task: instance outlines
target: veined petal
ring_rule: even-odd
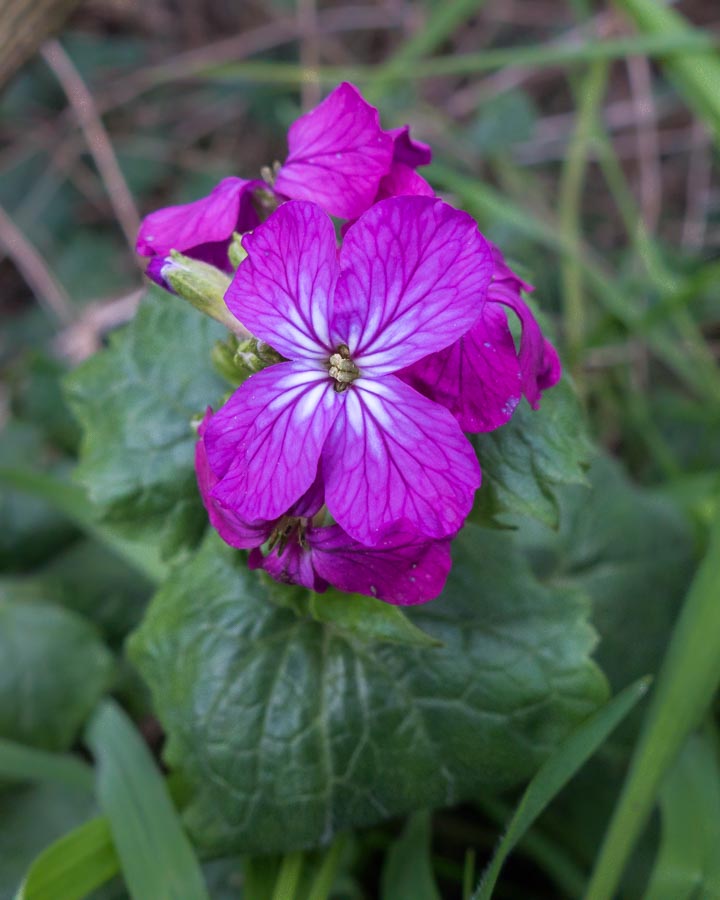
[[[278,582],[290,584],[297,584],[319,593],[325,592],[329,583],[315,571],[313,564],[313,555],[311,551],[302,547],[295,536],[281,552],[277,546],[264,558],[259,551],[253,551],[248,560],[250,569],[262,568]]]
[[[538,408],[540,401],[542,390],[551,386],[560,378],[560,363],[554,349],[544,337],[538,323],[530,309],[518,293],[499,283],[492,286],[489,299],[493,305],[502,304],[511,309],[517,316],[520,321],[522,329],[518,358],[520,370],[522,389],[528,401],[533,408]],[[546,345],[551,349],[546,351]]]
[[[520,366],[513,338],[508,326],[506,313],[501,306],[489,302],[484,305],[479,318],[468,332],[451,346],[420,360],[398,374],[401,379],[432,400],[443,405],[454,415],[463,431],[474,433],[494,430],[509,421],[522,396],[523,388]]]
[[[253,228],[259,222],[252,203],[252,190],[263,183],[231,177],[222,180],[209,195],[191,203],[163,208],[148,215],[142,222],[138,236],[136,250],[142,256],[165,256],[173,249],[214,264],[221,262],[221,268],[229,268],[226,246],[235,230],[242,232]]]
[[[343,218],[355,218],[372,204],[381,177],[389,171],[393,153],[393,139],[381,129],[377,110],[364,100],[357,88],[348,83],[342,83],[319,105],[296,121],[290,128],[288,134],[289,153],[275,180],[274,189],[280,194],[293,199],[314,201],[332,215]]]
[[[404,519],[410,529],[428,537],[443,538],[458,531],[472,506],[474,492],[480,486],[480,470],[475,454],[456,421],[447,410],[424,397],[393,375],[378,379],[360,378],[344,393],[345,403],[336,419],[323,452],[323,470],[326,488],[326,503],[335,520],[355,539],[370,546],[378,546],[389,531]]]
[[[225,542],[232,546],[242,549],[249,549],[261,546],[270,536],[274,523],[269,521],[246,522],[230,510],[224,508],[212,496],[212,491],[218,480],[208,462],[204,438],[207,427],[212,418],[212,411],[208,409],[198,431],[198,440],[195,451],[195,467],[198,487],[211,524]]]
[[[395,196],[416,196],[435,197],[434,191],[427,181],[423,178],[411,167],[404,163],[393,162],[390,172],[381,180],[376,201],[380,201]]]
[[[429,145],[411,138],[409,124],[386,132],[393,138],[393,161],[404,164],[413,168],[430,164],[432,157],[432,151]]]
[[[490,246],[480,233],[471,217],[435,198],[401,196],[380,202],[361,217],[347,233],[340,255],[341,274],[337,286],[332,325],[333,341],[347,344],[355,363],[363,374],[374,376],[394,371],[452,343],[468,330],[478,316],[492,276],[493,263]]]
[[[311,369],[304,363],[288,362],[274,365],[251,376],[212,418],[204,435],[209,464],[218,479],[211,496],[246,521],[278,518],[300,499],[315,481],[322,447],[342,404],[342,396],[335,393],[326,371]]]
[[[451,567],[450,540],[427,540],[401,528],[393,529],[376,548],[366,547],[347,535],[339,525],[329,527],[310,529],[307,534],[315,572],[327,582],[342,591],[373,596],[390,603],[401,605],[417,604],[434,599],[442,590]]]
[[[328,321],[336,281],[339,273],[334,228],[328,216],[316,205],[303,202],[284,203],[264,224],[242,240],[248,256],[239,267],[225,295],[226,304],[235,317],[253,334],[290,359],[326,359],[330,348],[328,329]]]

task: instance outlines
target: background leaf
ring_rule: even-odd
[[[0,658],[4,662],[0,671],[0,736],[47,749],[65,749],[71,745],[79,729],[109,685],[113,672],[113,659],[92,626],[70,611],[42,602],[33,591],[23,590],[20,586],[0,583]]]
[[[208,900],[201,872],[191,846],[183,831],[168,792],[146,746],[124,713],[113,703],[106,701],[98,711],[88,727],[87,740],[95,756],[98,769],[97,789],[100,806],[107,815],[123,874],[133,900]]]
[[[584,482],[584,472],[591,454],[591,446],[583,424],[583,417],[577,398],[566,379],[543,396],[541,409],[535,412],[524,400],[518,407],[509,423],[496,431],[472,436],[471,440],[477,451],[483,472],[483,484],[477,495],[471,519],[480,522],[492,520],[505,524],[516,524],[518,517],[530,516],[555,528],[559,520],[557,495],[560,485]]]
[[[419,649],[388,644],[368,644],[268,603],[261,582],[245,568],[242,558],[211,534],[195,560],[179,568],[157,594],[139,631],[131,637],[130,655],[149,684],[168,739],[167,760],[187,773],[198,791],[186,818],[197,840],[216,849],[241,849],[245,852],[282,852],[328,840],[334,832],[432,805],[452,804],[486,790],[500,791],[527,778],[565,735],[606,697],[604,680],[588,656],[594,644],[583,597],[570,590],[545,590],[534,578],[507,534],[468,526],[456,541],[455,562],[444,596],[407,614],[424,631],[442,641],[442,647]]]
[[[382,874],[381,900],[441,900],[435,881],[430,854],[431,846],[431,815],[429,811],[423,811],[413,815],[407,822],[402,833],[389,849],[386,855]]]
[[[718,762],[718,747],[711,735],[690,735],[674,765],[666,776],[659,794],[662,823],[661,840],[657,858],[645,900],[692,900],[699,897],[713,898],[720,896],[720,787],[720,766]]]
[[[152,288],[133,321],[111,339],[110,348],[91,358],[66,380],[68,399],[84,429],[78,478],[86,487],[91,501],[98,505],[113,526],[137,537],[138,529],[160,541],[167,553],[197,540],[208,521],[197,491],[193,463],[195,436],[190,420],[203,413],[208,404],[221,402],[225,387],[210,365],[210,351],[215,340],[223,336],[225,330],[186,305],[178,298]]]
[[[649,681],[643,680],[627,688],[580,726],[543,765],[527,787],[518,806],[472,900],[490,900],[505,860],[542,812],[561,789],[606,739],[647,691]]]

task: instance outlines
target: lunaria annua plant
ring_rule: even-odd
[[[216,413],[209,408],[200,426],[196,455],[197,482],[212,524],[228,545],[249,550],[249,566],[266,570],[273,578],[321,592],[328,587],[371,595],[397,605],[430,601],[441,592],[450,568],[450,543],[463,525],[481,481],[481,466],[465,434],[493,430],[508,422],[523,394],[534,408],[560,375],[559,360],[521,294],[532,289],[507,266],[501,252],[485,239],[470,216],[442,201],[415,169],[430,162],[431,148],[410,138],[409,129],[382,130],[377,110],[346,82],[289,128],[287,161],[263,172],[263,180],[224,179],[208,196],[189,204],[158,210],[144,219],[138,239],[138,252],[149,257],[148,276],[226,323],[235,334],[235,356],[253,371]],[[517,344],[509,325],[508,310],[517,317],[521,331]],[[332,217],[345,220],[338,239]]]

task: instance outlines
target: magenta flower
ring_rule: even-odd
[[[450,410],[464,431],[474,433],[494,430],[510,420],[523,394],[534,409],[539,406],[542,391],[554,385],[561,376],[560,363],[556,351],[543,336],[537,321],[521,296],[521,291],[532,291],[532,287],[520,279],[506,264],[500,251],[493,246],[495,266],[491,285],[476,321],[466,334],[453,344],[420,360],[399,373],[401,378],[426,396]],[[507,308],[515,313],[521,324],[522,334],[518,350],[508,325]]]
[[[243,241],[249,256],[239,268],[225,298],[230,311],[254,334],[288,359],[250,377],[211,420],[205,436],[209,465],[218,479],[211,496],[245,522],[271,520],[283,515],[312,486],[322,462],[326,505],[335,520],[349,536],[368,546],[379,546],[390,530],[401,527],[428,538],[443,538],[457,533],[470,509],[481,476],[476,456],[451,413],[402,382],[394,373],[455,341],[470,329],[481,310],[493,271],[492,252],[471,218],[436,199],[398,196],[375,205],[349,231],[338,254],[332,222],[315,204],[288,202]]]
[[[321,594],[331,585],[342,591],[369,595],[394,604],[409,605],[434,599],[442,590],[451,566],[449,538],[437,541],[419,538],[400,528],[391,533],[375,548],[369,548],[352,539],[337,525],[314,525],[314,519],[323,517],[323,487],[321,478],[317,477],[308,492],[283,516],[271,521],[245,522],[234,513],[222,507],[211,494],[218,480],[208,463],[204,435],[212,415],[209,409],[200,427],[195,456],[195,465],[199,489],[212,524],[226,543],[239,548],[252,550],[248,561],[251,569],[264,568],[276,581],[302,585]],[[265,556],[259,548],[268,541],[270,547]]]
[[[233,232],[246,232],[260,223],[252,201],[252,190],[262,185],[261,181],[248,181],[230,176],[222,180],[208,196],[188,204],[163,208],[152,213],[144,219],[139,232],[136,247],[138,254],[152,257],[147,274],[157,283],[165,286],[160,270],[171,250],[175,250],[228,271],[232,271],[228,257],[228,248]]]

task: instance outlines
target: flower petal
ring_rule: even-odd
[[[277,193],[293,199],[314,201],[334,217],[355,218],[373,203],[381,177],[389,171],[393,150],[393,139],[381,129],[377,110],[364,100],[357,88],[348,83],[342,83],[319,105],[296,121],[290,128],[288,134],[289,156],[276,177],[274,186]]]
[[[315,572],[327,582],[342,591],[373,596],[390,603],[402,605],[416,604],[434,599],[442,590],[451,567],[450,540],[426,540],[401,528],[393,530],[376,548],[368,548],[349,537],[339,525],[308,530],[307,540],[310,545]]]
[[[212,496],[212,491],[218,480],[208,462],[204,436],[208,425],[212,418],[212,411],[208,409],[198,431],[198,440],[195,450],[195,468],[199,490],[211,524],[227,544],[242,549],[249,549],[261,546],[270,536],[274,523],[263,520],[255,522],[246,522],[230,510],[224,508]]]
[[[243,239],[243,246],[249,255],[240,265],[225,295],[226,304],[230,310],[254,336],[266,342],[283,355],[291,359],[326,359],[332,351],[329,341],[328,320],[338,273],[335,233],[331,220],[317,205],[303,202],[284,203],[264,224]]]
[[[413,168],[404,163],[393,162],[390,172],[381,180],[376,201],[377,202],[390,197],[407,195],[417,196],[435,197],[434,191],[425,179],[418,175]]]
[[[347,233],[340,255],[341,274],[337,285],[332,329],[335,341],[348,344],[353,360],[363,373],[374,376],[397,370],[452,343],[468,330],[478,316],[492,276],[493,263],[490,246],[480,233],[472,218],[437,199],[403,196],[381,201],[361,217]]]
[[[230,177],[222,180],[209,195],[191,203],[163,208],[148,215],[142,222],[138,236],[136,250],[142,256],[165,256],[173,249],[228,270],[227,246],[234,231],[244,232],[256,226],[259,220],[252,204],[252,190],[263,183]]]
[[[432,151],[429,145],[411,138],[409,124],[401,127],[386,131],[393,138],[393,162],[401,163],[414,168],[427,165],[432,161]]]
[[[419,361],[399,374],[400,378],[427,397],[447,408],[455,417],[463,431],[475,433],[494,430],[509,421],[522,396],[521,370],[513,338],[508,326],[506,313],[501,306],[489,302],[484,305],[479,319],[465,335],[452,345]]]
[[[293,538],[280,554],[278,547],[274,548],[267,556],[263,557],[259,550],[250,554],[248,561],[249,568],[253,569],[262,568],[278,582],[289,584],[297,584],[319,593],[323,593],[328,588],[328,582],[315,571],[313,564],[313,553],[301,546],[297,538]]]
[[[307,492],[315,480],[322,447],[342,404],[326,371],[309,369],[306,364],[286,362],[274,365],[251,376],[212,418],[205,434],[208,461],[218,480],[211,496],[244,520],[273,519],[280,517]]]
[[[546,387],[552,386],[560,377],[560,364],[556,353],[543,336],[541,329],[531,310],[518,293],[499,283],[492,286],[489,299],[494,304],[503,304],[512,310],[520,320],[522,331],[518,355],[523,393],[532,407],[538,409],[542,391]],[[551,349],[546,352],[546,345]]]
[[[334,424],[323,451],[323,470],[326,488],[326,503],[335,520],[355,539],[370,546],[378,546],[389,530],[405,518],[410,529],[426,537],[443,538],[458,531],[471,508],[474,494],[480,483],[480,469],[473,450],[451,414],[444,408],[424,397],[393,375],[379,379],[360,378],[344,393],[345,403]]]

